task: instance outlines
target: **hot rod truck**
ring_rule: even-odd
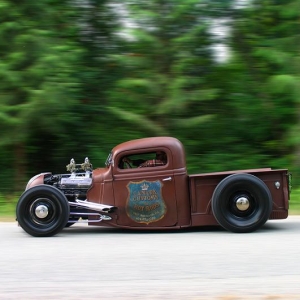
[[[288,215],[290,188],[290,177],[287,169],[275,170],[268,168],[233,171],[188,175],[186,165],[184,147],[180,141],[171,137],[150,137],[122,143],[113,148],[109,154],[104,167],[93,169],[88,157],[82,164],[76,164],[73,158],[67,166],[68,174],[53,174],[49,172],[37,175],[30,179],[17,204],[16,213],[18,223],[27,233],[33,236],[53,236],[63,229],[77,222],[85,222],[89,225],[105,226],[135,229],[177,229],[190,227],[219,225],[231,232],[245,233],[257,230],[269,219],[285,219]],[[159,152],[165,156],[164,163],[157,163],[155,156]]]

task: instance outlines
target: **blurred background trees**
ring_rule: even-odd
[[[178,138],[185,144],[189,173],[263,167],[288,168],[294,173],[293,185],[300,185],[300,108],[299,104],[300,40],[300,0],[260,0],[244,1],[222,0],[211,1],[207,0],[129,0],[119,1],[101,0],[46,0],[34,1],[2,0],[0,4],[0,115],[0,193],[8,194],[21,191],[29,177],[44,171],[63,172],[71,156],[80,162],[88,155],[94,166],[102,166],[108,153],[113,146],[126,140],[150,136],[170,135]]]

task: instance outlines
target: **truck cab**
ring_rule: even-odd
[[[112,154],[112,171],[115,206],[120,208],[117,223],[117,225],[139,227],[164,227],[177,226],[190,223],[190,206],[189,201],[188,178],[183,145],[175,138],[159,137],[161,138],[147,138],[121,144],[113,149]],[[128,158],[132,161],[148,161],[154,160],[158,152],[163,153],[166,157],[166,161],[164,165],[151,166],[133,165],[129,166],[123,163],[124,159]]]

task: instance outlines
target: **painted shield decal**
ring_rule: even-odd
[[[164,199],[163,199],[161,190],[162,188],[162,184],[159,180],[155,181],[144,181],[137,182],[130,182],[127,186],[129,194],[126,207],[127,215],[134,221],[138,223],[144,223],[148,224],[159,220],[163,218],[166,213],[166,207]]]

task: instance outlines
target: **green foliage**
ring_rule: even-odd
[[[0,166],[1,192],[7,194],[22,190],[27,180],[36,173],[46,171],[63,172],[71,156],[79,161],[89,156],[94,166],[102,166],[110,149],[117,144],[127,140],[148,136],[170,135],[179,138],[185,145],[189,172],[206,172],[264,167],[287,168],[293,172],[294,185],[300,185],[300,130],[299,49],[299,23],[300,1],[255,0],[242,7],[235,7],[232,0],[189,0],[185,1],[127,0],[118,3],[114,1],[69,1],[65,0],[15,1],[2,0],[0,4]],[[223,63],[215,61],[215,46],[220,43],[227,45],[229,52],[229,58]],[[227,21],[229,28],[228,35],[222,38],[213,34],[212,25]]]
[[[4,194],[0,194],[0,221],[6,220],[13,221],[15,218],[15,212],[17,200],[18,199],[17,196],[9,198],[8,197],[3,195]]]
[[[297,49],[298,32],[295,28],[299,14],[284,13],[285,10],[289,10],[291,6],[299,5],[299,1],[288,1],[283,4],[276,1],[253,1],[246,8],[237,10],[232,14],[231,27],[231,36],[228,40],[231,50],[230,60],[220,68],[216,78],[220,78],[217,82],[217,86],[220,92],[220,97],[218,101],[222,127],[215,132],[227,137],[220,139],[225,161],[235,161],[230,164],[243,167],[247,165],[281,167],[285,164],[286,167],[292,168],[294,158],[291,154],[298,148],[296,139],[290,139],[296,135],[289,131],[295,126],[294,133],[298,125],[298,106],[299,90],[298,85],[299,71],[294,68]],[[226,156],[232,158],[226,160]],[[228,163],[220,165],[224,167]]]
[[[293,188],[290,199],[290,210],[291,214],[299,214],[300,212],[300,189],[298,188],[294,190]]]
[[[126,77],[116,81],[115,85],[109,92],[110,111],[117,120],[121,121],[125,128],[135,127],[137,137],[145,135],[173,135],[179,137],[185,137],[185,131],[196,127],[202,123],[208,122],[211,118],[210,102],[216,97],[217,91],[211,86],[209,79],[205,77],[213,67],[213,61],[210,49],[211,44],[208,31],[209,23],[202,14],[203,9],[199,2],[193,0],[178,4],[176,1],[169,0],[164,2],[156,1],[125,1],[129,17],[135,25],[134,29],[129,31],[131,37],[128,41],[124,41],[123,53],[112,57],[125,71]]]

